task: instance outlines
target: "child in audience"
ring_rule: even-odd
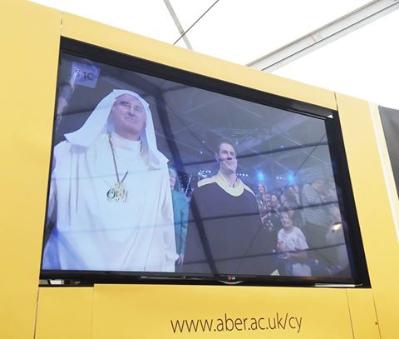
[[[298,227],[294,226],[292,219],[288,212],[281,212],[281,221],[283,228],[278,232],[277,239],[277,248],[280,253],[279,257],[281,262],[280,261],[279,269],[281,275],[294,276],[311,276],[311,271],[310,266],[306,263],[307,259],[307,253],[306,251],[309,247],[302,231]]]

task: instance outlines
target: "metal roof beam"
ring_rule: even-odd
[[[262,57],[246,65],[264,71],[272,71],[286,64],[291,62],[300,57],[357,29],[399,8],[399,0],[378,0],[372,1],[361,7],[333,21],[270,53]]]
[[[193,49],[191,44],[186,34],[184,33],[186,33],[181,24],[179,19],[174,10],[169,0],[164,0],[164,2],[176,26],[187,48],[191,50]]]

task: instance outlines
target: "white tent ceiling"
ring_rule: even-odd
[[[34,0],[34,2],[55,8],[173,44],[180,38],[176,45],[206,54],[241,64],[250,64],[255,60],[276,51],[283,46],[290,45],[294,41],[310,33],[308,40],[318,40],[325,32],[318,29],[329,23],[340,18],[334,28],[335,41],[312,48],[299,58],[294,58],[272,70],[275,74],[356,96],[390,107],[399,108],[399,97],[396,83],[399,78],[399,47],[397,43],[397,32],[399,32],[399,12],[394,10],[399,8],[399,0],[372,1],[362,0],[342,0],[330,1],[308,0],[297,1],[293,0],[266,1],[262,0],[136,0],[115,0],[111,1],[87,0]],[[181,31],[188,31],[182,39],[178,27],[179,23]],[[369,6],[368,12],[356,12],[359,8],[363,9]],[[335,34],[340,30],[349,34]],[[287,52],[285,47],[283,54]]]

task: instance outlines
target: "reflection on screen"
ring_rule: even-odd
[[[198,277],[334,277],[351,278],[345,235],[346,223],[333,170],[325,119],[281,109],[183,84],[62,53],[59,73],[52,164],[42,269],[52,271],[173,273],[177,276]]]

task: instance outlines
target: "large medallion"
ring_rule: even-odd
[[[107,197],[108,201],[123,202],[125,202],[127,199],[127,193],[128,193],[122,182],[118,182],[114,184],[114,187],[110,188],[107,192]]]

